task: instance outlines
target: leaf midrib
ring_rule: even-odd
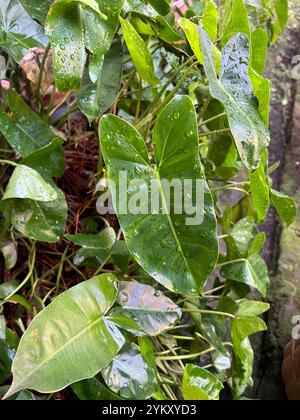
[[[58,349],[46,360],[45,360],[34,368],[23,380],[18,383],[17,384],[17,385],[13,384],[15,389],[22,389],[22,384],[26,383],[26,382],[29,378],[35,374],[35,372],[42,368],[53,359],[56,355],[60,353],[67,347],[77,339],[96,325],[102,323],[105,317],[106,316],[102,315],[73,337],[62,346]],[[14,366],[13,365],[12,371],[14,370]]]

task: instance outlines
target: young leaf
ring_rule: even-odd
[[[14,171],[11,177],[5,192],[1,200],[16,199],[30,199],[35,201],[48,202],[53,201],[57,199],[57,193],[52,186],[45,181],[38,172],[33,169],[23,165],[18,165]]]
[[[196,365],[191,364],[187,364],[185,368],[182,385],[182,389],[185,400],[219,400],[220,391],[224,388],[222,384],[213,374],[208,371],[201,368]]]
[[[185,294],[194,294],[202,289],[208,277],[213,270],[218,257],[218,243],[216,233],[216,221],[210,192],[204,180],[204,173],[199,157],[197,126],[195,112],[191,101],[188,97],[178,96],[172,100],[159,117],[154,132],[154,145],[156,161],[158,169],[153,169],[149,162],[147,151],[144,141],[138,132],[126,122],[114,116],[109,116],[101,120],[99,133],[103,155],[107,165],[110,180],[114,182],[117,190],[113,197],[114,203],[125,237],[127,246],[137,261],[154,279],[162,284],[167,288]],[[204,182],[204,220],[202,224],[186,225],[187,214],[174,214],[166,208],[164,190],[161,180],[175,179],[193,179],[193,184],[199,181]],[[148,193],[143,195],[143,205],[146,205],[146,214],[124,214],[122,200],[119,200],[119,192],[122,186],[127,189],[128,185],[124,186],[119,177],[121,171],[127,171],[128,183],[139,177],[144,185],[157,187],[160,202],[164,211],[153,214],[148,207]],[[140,193],[140,187],[136,186],[128,191],[127,196],[129,203]],[[193,194],[195,194],[195,185],[193,185]]]
[[[271,190],[271,202],[275,208],[279,215],[281,219],[285,222],[288,227],[293,224],[297,216],[298,212],[297,204],[296,203],[294,199],[286,195],[272,189]]]
[[[2,0],[0,6],[0,45],[9,51],[15,61],[19,62],[27,53],[30,48],[41,48],[46,46],[48,42],[43,29],[40,25],[31,18],[17,0]]]
[[[142,38],[140,36],[129,21],[124,19],[120,17],[120,20],[125,41],[133,62],[139,75],[141,79],[147,82],[152,85],[156,85],[159,82],[155,75],[154,66],[151,54]]]
[[[84,379],[93,377],[113,359],[125,342],[123,335],[111,322],[106,319],[105,315],[114,303],[117,296],[116,278],[112,275],[101,275],[76,286],[63,293],[57,298],[33,320],[21,340],[12,366],[13,378],[13,383],[5,398],[25,388],[34,389],[43,393],[51,393],[62,389],[74,382]]]
[[[212,96],[222,102],[227,112],[230,128],[234,138],[241,158],[244,163],[249,169],[254,170],[258,168],[261,160],[261,153],[268,147],[270,140],[270,135],[263,123],[258,113],[256,100],[254,98],[248,69],[249,63],[249,40],[245,35],[239,34],[230,40],[223,50],[222,55],[222,66],[220,76],[218,79],[214,64],[212,48],[212,43],[204,30],[200,28],[200,34],[202,50],[204,61],[204,68],[209,81],[210,91]]]
[[[181,18],[180,24],[195,55],[200,64],[203,65],[203,57],[201,45],[200,34],[200,26],[197,25],[189,20],[185,18]],[[218,75],[220,70],[221,64],[221,54],[217,47],[212,43],[213,58],[214,56],[214,62],[216,69]],[[209,27],[204,27],[204,29],[209,32]]]
[[[151,287],[134,281],[128,282],[123,281],[120,286],[118,298],[118,302],[123,307],[119,310],[115,310],[115,312],[123,314],[128,317],[134,319],[140,327],[143,332],[150,336],[160,335],[165,330],[175,325],[179,320],[181,316],[181,310],[173,301]]]
[[[104,380],[109,388],[114,392],[126,399],[145,400],[151,397],[156,390],[157,386],[155,372],[147,363],[136,346],[131,344],[124,347],[118,355],[113,360],[110,365],[101,372]]]
[[[246,259],[242,259],[226,263],[221,270],[221,275],[225,278],[234,281],[238,282],[243,283],[258,290],[264,298],[266,296],[269,285],[268,269],[265,263],[261,257],[257,254],[254,254]]]

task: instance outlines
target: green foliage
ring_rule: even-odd
[[[246,299],[254,288],[265,298],[269,286],[268,269],[261,255],[267,236],[256,228],[263,223],[271,203],[288,227],[296,219],[297,209],[293,199],[272,189],[268,164],[270,82],[263,77],[268,45],[275,41],[287,22],[287,1],[225,0],[218,6],[213,0],[195,1],[177,22],[170,0],[31,0],[2,0],[0,7],[0,43],[4,80],[0,92],[0,199],[0,250],[6,270],[0,281],[0,397],[18,400],[34,400],[39,398],[28,390],[50,395],[69,386],[80,400],[169,399],[218,400],[226,381],[237,399],[252,382],[254,354],[249,337],[267,328],[260,316],[270,308],[267,304]],[[182,203],[195,196],[199,184],[203,187],[203,203],[198,215],[169,205],[167,198],[174,198],[175,191],[167,192],[166,183],[192,181],[192,190],[179,199]],[[159,206],[152,209],[148,187],[151,183],[157,187]],[[241,194],[234,204],[224,205],[224,194],[233,190]],[[126,201],[142,210],[134,213],[125,211],[120,193],[125,191]],[[102,214],[100,209],[111,198],[116,214]],[[140,181],[124,188],[125,170],[128,182]]]

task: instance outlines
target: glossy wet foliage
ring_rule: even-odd
[[[287,1],[225,0],[220,7],[214,0],[196,0],[184,11],[174,10],[171,0],[0,0],[1,99],[0,104],[0,178],[1,182],[0,225],[1,278],[0,283],[0,397],[17,400],[33,400],[43,398],[78,398],[82,400],[166,399],[219,400],[225,385],[237,399],[252,383],[254,353],[249,337],[267,328],[261,316],[270,306],[247,298],[254,289],[265,299],[270,283],[267,267],[261,255],[266,239],[266,234],[259,229],[272,205],[286,226],[292,225],[298,213],[293,199],[273,189],[268,165],[270,82],[263,76],[268,46],[274,43],[287,22]],[[166,183],[191,181],[192,188],[180,200],[191,204],[181,212],[174,206],[168,206]],[[134,213],[126,211],[119,191],[125,191],[126,200],[140,209]],[[158,206],[152,207],[148,188],[150,184],[158,190]],[[194,201],[199,185],[204,190],[196,215]],[[112,214],[102,213],[108,205]]]

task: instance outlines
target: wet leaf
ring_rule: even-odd
[[[240,259],[235,261],[229,262],[224,265],[221,270],[221,275],[225,278],[234,281],[246,284],[251,287],[257,289],[265,298],[270,283],[269,280],[267,267],[263,259],[257,254],[253,254],[246,259]]]
[[[151,397],[156,390],[156,380],[155,373],[151,367],[146,363],[137,346],[131,344],[125,346],[117,356],[113,360],[111,364],[101,372],[105,382],[110,389],[122,397],[128,399],[145,400]]]
[[[222,66],[219,79],[217,76],[213,60],[212,44],[204,30],[200,28],[202,50],[204,59],[204,68],[209,81],[210,92],[212,96],[222,102],[227,112],[230,128],[234,138],[241,158],[246,166],[250,169],[254,170],[259,166],[261,159],[261,154],[269,144],[270,140],[270,135],[263,123],[258,113],[256,100],[254,98],[248,70],[249,62],[249,41],[245,35],[239,34],[232,38],[222,51]]]
[[[239,256],[247,257],[249,249],[256,233],[255,225],[253,217],[249,216],[240,220],[232,229],[230,233],[230,236],[234,241]]]
[[[153,62],[152,57],[145,43],[129,21],[125,20],[120,17],[120,20],[125,41],[133,62],[138,73],[141,79],[147,82],[152,85],[155,85],[159,82],[155,75]]]
[[[78,104],[81,110],[86,116],[90,122],[95,118],[103,115],[112,105],[116,98],[120,88],[123,69],[123,48],[120,39],[117,38],[104,58],[103,66],[100,77],[96,83],[88,81],[83,85],[77,96]]]
[[[8,93],[8,99],[12,114],[11,118],[3,111],[0,108],[0,131],[14,150],[24,158],[36,151],[52,142],[57,136],[41,117],[34,112],[30,108],[15,90],[10,90]]]
[[[144,141],[138,132],[126,122],[114,116],[109,116],[101,120],[100,127],[100,135],[102,152],[107,165],[110,180],[115,182],[117,190],[114,198],[114,206],[118,214],[127,245],[133,256],[146,272],[167,288],[185,294],[194,294],[202,289],[209,275],[213,271],[218,255],[218,243],[216,235],[216,224],[211,195],[204,179],[204,172],[199,157],[196,117],[192,103],[188,97],[178,96],[169,103],[158,119],[154,132],[154,145],[156,161],[158,169],[156,170],[151,167]],[[161,179],[171,180],[175,178],[180,180],[187,179],[193,179],[192,193],[194,197],[197,179],[204,188],[204,220],[201,225],[203,208],[197,207],[202,214],[187,221],[187,214],[161,214],[163,209],[167,213],[166,205],[163,200]],[[122,201],[118,200],[120,186],[119,171],[127,171],[128,183],[138,177],[144,186],[143,192],[146,186],[152,182],[157,189],[159,199],[163,206],[159,213],[152,213],[148,206],[148,186],[142,197],[142,203],[147,214],[122,214]],[[137,186],[129,191],[127,197],[129,203],[136,198],[136,194],[141,193],[141,188]]]
[[[41,22],[44,22],[52,2],[52,0],[18,0],[19,2],[24,8],[31,17]]]
[[[203,369],[196,365],[192,364],[187,364],[185,368],[182,385],[183,394],[185,400],[219,400],[219,396],[220,392],[223,388],[222,384],[213,374],[208,371]]]
[[[112,253],[112,249],[116,241],[116,234],[113,228],[106,228],[96,235],[89,234],[85,234],[65,235],[66,239],[82,247],[76,254],[74,258],[74,263],[77,265],[82,265],[86,259],[92,257],[96,258],[98,262],[103,263],[110,255]]]
[[[235,395],[240,395],[243,391],[243,387],[253,385],[252,377],[254,356],[252,347],[249,338],[252,335],[259,332],[265,331],[267,328],[266,324],[259,318],[254,315],[259,315],[269,309],[269,305],[261,302],[256,302],[242,301],[242,302],[234,320],[233,320],[231,328],[231,333],[234,351],[233,372],[233,377],[234,391]]]
[[[125,343],[124,338],[118,329],[106,319],[105,315],[113,304],[117,296],[116,278],[111,275],[101,275],[78,285],[64,292],[57,298],[33,320],[20,342],[12,367],[13,377],[13,383],[6,396],[7,397],[25,388],[34,389],[43,393],[51,393],[63,389],[68,385],[79,380],[93,377],[105,366],[109,363]]]
[[[53,201],[57,199],[57,193],[52,187],[52,186],[45,181],[38,172],[33,169],[23,165],[18,165],[14,171],[9,181],[8,185],[2,198],[2,200],[13,199],[29,199],[37,201],[46,202]]]
[[[73,384],[72,389],[80,400],[88,401],[93,400],[104,400],[108,401],[117,400],[123,400],[123,399],[109,390],[104,384],[100,382],[100,380],[96,378],[88,379]]]
[[[149,286],[134,281],[128,282],[123,281],[120,286],[118,298],[118,302],[123,308],[117,312],[125,315],[130,318],[134,319],[140,327],[143,332],[150,336],[160,335],[165,330],[175,325],[181,319],[181,310],[173,301],[160,292]]]
[[[15,61],[19,62],[27,53],[30,48],[45,47],[48,42],[43,29],[39,24],[32,19],[17,0],[2,0],[0,6],[0,45],[9,51]]]

